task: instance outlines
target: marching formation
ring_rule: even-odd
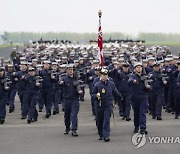
[[[85,88],[89,87],[89,93],[91,97],[92,114],[95,119],[99,137],[99,140],[110,141],[110,121],[111,115],[114,117],[113,108],[118,105],[119,113],[123,120],[130,121],[131,119],[130,111],[133,110],[134,116],[134,133],[140,132],[146,134],[148,133],[146,125],[146,117],[147,113],[151,115],[152,119],[163,120],[162,113],[163,110],[173,115],[176,120],[180,115],[180,56],[172,55],[168,47],[153,46],[146,49],[142,42],[110,43],[105,43],[103,48],[104,56],[104,66],[100,66],[98,58],[98,47],[96,43],[86,44],[78,44],[67,41],[42,41],[34,42],[28,46],[21,52],[14,48],[10,59],[6,59],[0,58],[0,125],[5,122],[7,106],[10,114],[15,111],[15,96],[18,95],[21,106],[21,119],[26,119],[29,124],[38,120],[38,112],[46,111],[45,117],[50,118],[52,114],[55,115],[60,112],[60,104],[64,113],[65,133],[66,136],[71,131],[74,137],[78,136],[78,115],[80,104],[79,102],[85,100]]]

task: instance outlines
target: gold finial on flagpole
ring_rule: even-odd
[[[101,10],[99,10],[98,15],[100,18],[102,15],[102,14]]]

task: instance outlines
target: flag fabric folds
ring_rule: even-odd
[[[102,35],[101,22],[101,17],[99,17],[99,22],[98,35],[98,47],[99,51],[98,49],[98,55],[101,67],[102,66],[104,66],[104,62],[103,51],[103,39]]]

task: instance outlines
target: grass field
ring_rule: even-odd
[[[158,45],[163,46],[167,46],[180,47],[180,42],[146,42],[145,45],[148,46]]]
[[[12,47],[12,48],[16,46],[23,46],[23,44],[19,43],[15,43],[17,44],[11,44],[13,45],[7,44],[0,44],[0,48],[3,48]]]

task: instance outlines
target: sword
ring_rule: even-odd
[[[115,116],[113,111],[112,109],[113,120],[115,128],[116,127]]]

